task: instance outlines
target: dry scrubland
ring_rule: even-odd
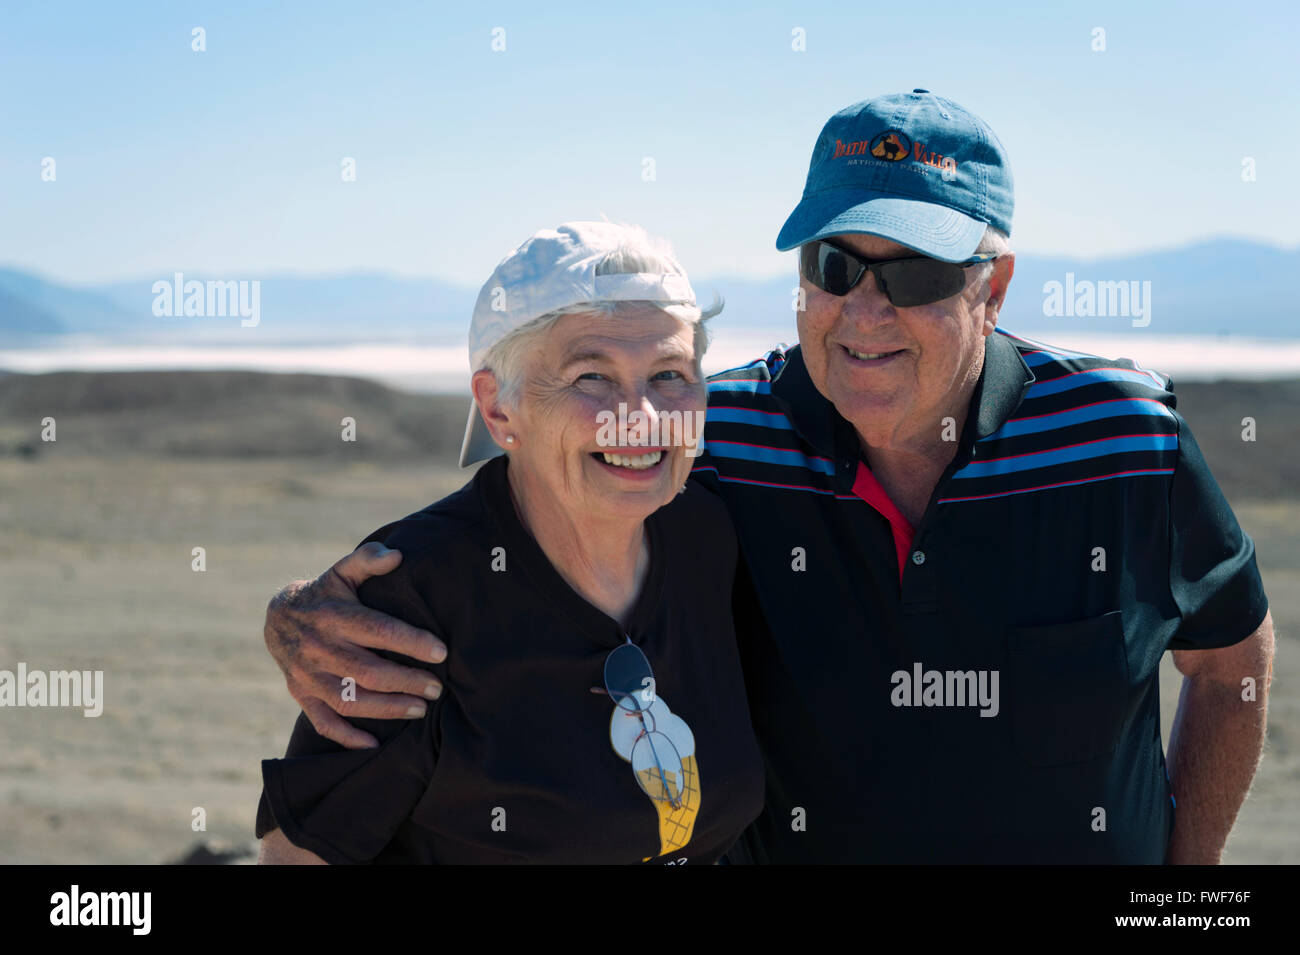
[[[202,839],[248,844],[260,781],[257,761],[281,752],[296,711],[259,636],[264,603],[278,586],[295,576],[313,576],[377,526],[438,499],[467,477],[452,466],[463,428],[465,399],[403,395],[355,379],[211,372],[0,376],[0,668],[103,669],[107,702],[101,718],[85,719],[79,710],[0,709],[0,862],[150,863],[173,859]],[[1294,621],[1300,620],[1300,423],[1300,382],[1179,386],[1180,405],[1257,548],[1280,634],[1268,753],[1228,849],[1232,862],[1300,862],[1300,702]],[[1166,730],[1176,701],[1177,675],[1167,661],[1161,678]],[[58,443],[40,443],[39,421],[48,414],[58,419]],[[358,442],[340,442],[338,421],[346,415],[357,419]],[[191,548],[206,547],[207,573],[191,572]],[[1241,442],[1241,418],[1256,418],[1258,442]],[[190,831],[192,808],[207,812],[207,834]]]

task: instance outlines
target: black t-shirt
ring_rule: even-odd
[[[646,520],[650,566],[627,629],[586,601],[564,581],[517,517],[507,486],[507,457],[490,460],[460,491],[367,537],[402,551],[404,560],[394,572],[365,581],[358,593],[362,603],[440,635],[450,648],[445,664],[414,662],[440,676],[446,689],[421,720],[354,720],[381,741],[379,749],[348,751],[318,735],[300,714],[284,759],[263,761],[264,788],[255,827],[258,838],[278,826],[290,841],[332,863],[714,863],[763,808],[763,766],[751,726],[729,607],[738,546],[725,506],[695,484]],[[602,692],[605,657],[629,638],[643,650],[654,672],[656,701],[651,715],[677,747],[688,787],[681,808],[655,802],[641,790],[624,750],[630,739],[610,697]]]

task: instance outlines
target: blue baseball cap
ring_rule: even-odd
[[[814,148],[802,198],[783,226],[775,244],[781,252],[839,232],[878,235],[943,261],[960,262],[972,257],[989,224],[1010,236],[1014,202],[1013,182],[1006,151],[986,122],[958,104],[922,89],[863,101],[839,111],[825,123]]]

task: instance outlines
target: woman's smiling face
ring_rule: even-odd
[[[578,314],[559,317],[526,358],[516,408],[508,408],[511,466],[570,514],[609,519],[633,518],[640,521],[672,499],[688,478],[691,461],[683,436],[697,435],[706,407],[707,393],[695,352],[695,326],[649,305],[628,306],[615,315]],[[620,434],[610,424],[631,417],[628,433]],[[648,431],[636,431],[638,410]]]

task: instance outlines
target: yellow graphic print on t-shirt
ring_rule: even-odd
[[[659,855],[680,850],[690,842],[701,802],[701,788],[693,733],[683,719],[672,713],[664,699],[656,695],[652,703],[641,713],[616,706],[611,717],[610,735],[613,748],[624,759],[632,763],[640,784],[649,797],[658,815],[660,843]],[[677,807],[669,796],[677,796]]]

